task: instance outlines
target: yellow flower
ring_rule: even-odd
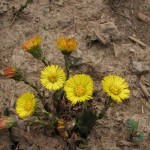
[[[59,50],[70,52],[76,48],[78,44],[74,39],[73,37],[72,37],[68,39],[65,38],[67,37],[62,36],[62,38],[58,39],[57,40],[57,45],[58,49],[61,49]]]
[[[41,45],[41,35],[38,35],[38,36],[31,39],[27,41],[22,44],[22,48],[26,50],[26,51],[30,53],[36,58],[40,58],[41,54],[40,43]]]
[[[118,102],[122,102],[122,100],[129,98],[130,90],[128,88],[129,86],[127,85],[129,84],[124,81],[126,80],[121,77],[114,75],[110,75],[105,77],[104,78],[101,83],[103,86],[103,91],[107,93],[114,101]]]
[[[83,74],[78,74],[74,76],[69,78],[66,82],[66,85],[64,87],[65,93],[66,91],[66,96],[72,103],[72,105],[74,105],[78,102],[85,102],[83,101],[92,99],[93,86],[93,81],[90,76]]]
[[[43,71],[41,71],[41,78],[40,80],[43,86],[48,89],[51,90],[57,90],[61,88],[65,82],[66,80],[65,73],[57,64],[56,66],[53,65],[45,67]]]
[[[34,112],[34,108],[36,104],[36,101],[33,94],[29,93],[25,93],[21,95],[20,98],[18,98],[16,105],[16,111],[20,118],[23,118],[29,116]]]

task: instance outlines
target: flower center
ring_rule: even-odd
[[[75,89],[75,95],[79,97],[83,96],[85,93],[85,89],[81,84],[79,87],[78,85]]]
[[[50,82],[54,83],[55,82],[58,80],[56,74],[52,73],[49,75],[49,78]]]
[[[115,95],[117,95],[121,92],[119,87],[115,85],[114,85],[112,86],[111,86],[109,90],[111,90],[109,91]]]
[[[27,112],[28,111],[31,109],[32,105],[33,104],[29,101],[28,101],[24,104],[24,108]]]

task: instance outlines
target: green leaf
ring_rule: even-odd
[[[135,136],[136,141],[141,142],[145,140],[145,135],[143,134],[139,134],[136,138]]]
[[[127,123],[125,124],[127,128],[129,131],[138,130],[138,123],[135,121],[131,119],[129,119],[125,122]]]
[[[82,142],[84,143],[79,144],[79,148],[81,149],[85,149],[84,146],[88,146],[88,142],[84,141],[86,142]]]
[[[88,37],[86,40],[87,43],[90,43],[91,41],[90,37],[89,39]]]
[[[98,40],[96,39],[98,38],[92,38],[89,40],[94,41]]]
[[[86,110],[79,116],[78,125],[79,131],[84,134],[88,133],[89,130],[92,129],[92,128],[94,125],[97,119],[96,113],[95,115],[91,110]]]
[[[87,38],[86,41],[88,43],[92,42],[97,41],[97,38]]]

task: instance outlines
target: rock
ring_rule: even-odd
[[[3,6],[3,12],[7,12],[8,8],[8,7],[5,3]]]
[[[0,75],[4,76],[4,74],[3,70],[0,70]]]
[[[128,9],[125,9],[124,12],[125,16],[129,18],[130,18],[130,13]]]
[[[131,60],[130,62],[132,66],[132,69],[134,70],[132,70],[134,74],[141,75],[149,73],[149,67],[146,65],[142,63],[135,61]]]
[[[132,27],[132,22],[129,20],[126,21],[127,25],[127,26]]]
[[[64,0],[60,0],[58,3],[58,6],[63,6]]]
[[[131,47],[130,46],[129,52],[135,53],[134,52],[136,51]]]
[[[104,34],[99,31],[94,30],[95,36],[96,34],[97,39],[105,45],[109,43],[110,43],[111,39],[110,41],[110,38],[108,34]]]
[[[109,23],[100,24],[100,30],[104,33],[105,33],[109,34],[110,37],[115,40],[116,38],[116,40],[119,39],[120,39],[121,35],[120,37],[120,33],[117,28],[115,24],[113,23],[115,22],[107,22]]]
[[[92,38],[96,38],[102,43],[105,45],[109,43],[110,43],[111,40],[117,40],[121,38],[121,34],[120,33],[117,29],[117,28],[114,23],[115,22],[111,22],[100,24],[97,22],[92,21],[88,24],[89,30],[90,28],[88,36]]]

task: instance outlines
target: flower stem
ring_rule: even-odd
[[[44,55],[42,59],[41,59],[45,66],[47,66],[51,64],[49,62],[45,60],[45,56]]]
[[[55,90],[53,97],[53,104],[56,109],[57,113],[58,112],[60,108],[60,104],[61,96],[62,96],[61,89],[60,89],[56,91]]]
[[[64,55],[65,63],[66,69],[65,67],[66,76],[66,80],[70,79],[69,78],[69,56],[71,55]]]
[[[39,96],[42,103],[45,108],[45,99],[44,95],[41,94],[41,92],[37,86],[36,86],[31,82],[26,79],[26,77],[24,77],[20,80],[23,81],[24,81],[24,83],[29,85],[34,89],[35,89],[38,95]]]
[[[47,112],[45,109],[37,108],[36,110],[35,108],[34,115],[35,116],[45,116],[50,122],[51,120],[52,125],[53,124],[58,120],[60,119],[58,118],[52,113]]]
[[[107,101],[106,100],[104,108],[102,109],[101,113],[99,113],[98,119],[102,119],[103,117],[104,116],[111,105],[112,101],[113,102],[111,98],[109,98],[107,103]]]
[[[29,119],[31,120],[26,120],[23,122],[33,123],[38,124],[39,126],[39,124],[44,126],[48,126],[52,128],[52,124],[49,123],[43,120]]]
[[[82,114],[86,108],[87,110],[87,105],[88,101],[87,100],[85,101],[84,102],[82,106]]]

